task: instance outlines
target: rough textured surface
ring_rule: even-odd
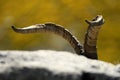
[[[67,52],[62,52],[46,50],[40,50],[38,51],[0,51],[0,80],[120,80],[120,65],[113,65],[109,63],[104,62],[95,60],[91,60],[86,58],[82,56],[78,56],[78,55]]]

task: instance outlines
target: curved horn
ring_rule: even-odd
[[[86,20],[87,23],[89,24],[88,29],[85,36],[84,48],[84,52],[83,49],[83,48],[79,41],[76,39],[76,37],[71,34],[68,30],[63,28],[62,26],[51,23],[42,24],[38,24],[23,28],[15,28],[13,25],[12,28],[15,32],[27,34],[28,33],[44,32],[52,32],[61,36],[69,42],[74,49],[77,54],[80,54],[92,59],[96,59],[98,58],[97,55],[97,50],[96,46],[97,42],[97,37],[102,24],[104,23],[104,20],[102,16],[100,15],[99,15],[91,21]]]
[[[30,33],[43,32],[51,32],[57,34],[61,36],[69,42],[74,49],[76,53],[80,55],[81,54],[83,53],[83,47],[82,46],[76,38],[76,37],[71,34],[68,30],[63,28],[62,26],[51,23],[48,23],[44,24],[38,24],[23,28],[15,28],[13,25],[12,28],[15,32],[26,34]]]
[[[99,15],[91,21],[86,20],[86,21],[89,25],[85,36],[84,49],[84,55],[85,55],[90,58],[94,59],[98,59],[97,54],[97,47],[96,49],[97,41],[97,37],[102,24],[104,23],[104,20],[102,16],[100,15]]]

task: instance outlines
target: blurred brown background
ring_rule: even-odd
[[[32,50],[47,49],[56,50],[63,51],[61,50],[74,52],[72,48],[67,41],[60,37],[51,33],[44,33],[28,34],[24,34],[26,35],[16,33],[12,31],[11,26],[14,25],[18,27],[23,27],[35,24],[50,22],[55,22],[53,23],[59,24],[63,26],[72,32],[78,39],[83,44],[85,32],[87,28],[88,25],[86,24],[84,20],[87,19],[91,20],[93,18],[98,14],[102,14],[105,19],[105,23],[100,31],[98,39],[98,51],[99,59],[101,60],[110,62],[116,64],[120,63],[120,50],[119,52],[120,46],[120,0],[1,0],[0,3],[0,50]]]

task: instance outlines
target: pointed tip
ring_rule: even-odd
[[[84,21],[89,24],[90,26],[91,24],[91,22],[87,20]]]
[[[16,27],[12,26],[11,26],[12,29]]]
[[[19,29],[15,28],[15,26],[11,26],[12,30],[16,32],[18,32],[18,30]]]
[[[11,26],[11,27],[14,31],[16,29],[15,26]]]

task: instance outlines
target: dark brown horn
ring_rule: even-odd
[[[97,41],[98,34],[102,24],[104,23],[104,20],[102,16],[100,15],[99,14],[96,18],[91,21],[86,20],[86,21],[89,25],[85,36],[84,49],[84,55],[90,58],[94,59],[98,59],[97,52],[97,47],[96,49]]]

